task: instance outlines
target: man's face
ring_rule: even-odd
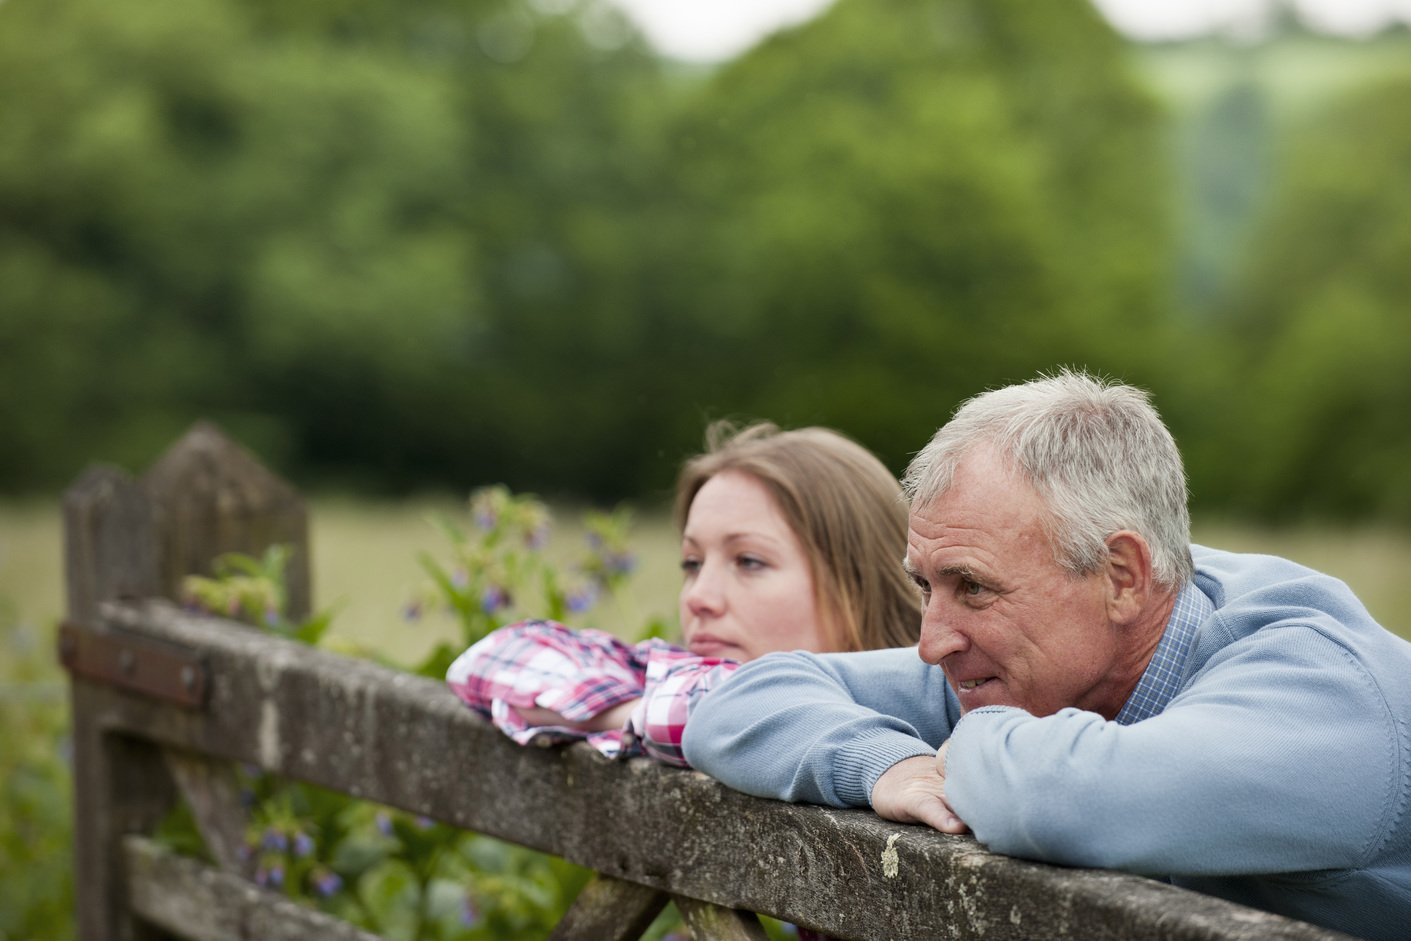
[[[1106,579],[1102,573],[1075,578],[1059,567],[1043,525],[1044,505],[1036,490],[1012,474],[1001,460],[982,446],[963,458],[950,488],[930,504],[912,509],[906,566],[925,594],[919,653],[925,661],[941,666],[965,713],[983,705],[1015,705],[1042,717],[1069,705],[1115,717],[1128,691],[1115,676],[1121,638],[1108,617]]]

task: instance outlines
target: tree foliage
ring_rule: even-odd
[[[1405,121],[1405,102],[1411,90],[1411,75],[1354,92],[1315,116],[1297,131],[1288,151],[1293,155],[1231,306],[1230,318],[1239,355],[1233,367],[1243,379],[1231,416],[1239,427],[1226,426],[1227,441],[1242,448],[1243,459],[1227,468],[1229,502],[1245,510],[1282,518],[1317,514],[1411,522],[1411,496],[1399,481],[1409,453],[1404,418],[1411,406],[1411,324],[1405,315],[1411,280],[1411,125]]]
[[[1221,225],[1179,257],[1173,243],[1172,122],[1133,70],[1132,53],[1084,0],[846,0],[717,69],[691,71],[657,59],[607,0],[315,0],[2,0],[0,25],[0,368],[12,393],[0,401],[0,492],[59,486],[94,456],[138,466],[198,416],[216,419],[300,483],[387,490],[506,481],[518,489],[595,498],[661,494],[708,418],[726,415],[838,426],[899,467],[964,396],[1067,363],[1151,386],[1188,454],[1197,497],[1232,509],[1406,512],[1385,479],[1402,453],[1381,402],[1400,402],[1397,258],[1405,254],[1405,130],[1390,91],[1366,95],[1305,130],[1281,191],[1241,176],[1235,201],[1213,189],[1202,203]],[[1205,183],[1229,182],[1228,158],[1267,147],[1273,124],[1240,117],[1259,105],[1253,84],[1218,101],[1189,153]],[[1329,475],[1327,456],[1350,431],[1370,443]],[[1260,245],[1235,292],[1216,281],[1241,268],[1243,243]],[[1189,297],[1231,299],[1196,318],[1176,306]],[[1204,280],[1175,291],[1180,265]],[[1273,213],[1261,229],[1247,221],[1266,203]],[[1259,453],[1231,463],[1232,447]]]

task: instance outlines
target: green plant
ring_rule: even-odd
[[[268,548],[259,560],[240,553],[226,553],[213,562],[214,577],[188,576],[183,582],[183,597],[188,606],[215,613],[219,613],[268,629],[273,633],[316,646],[331,625],[334,609],[329,609],[297,622],[290,620],[287,610],[287,594],[284,575],[291,553],[288,546],[276,545]]]
[[[73,884],[71,846],[72,838],[70,744],[62,684],[56,674],[51,645],[42,642],[41,633],[22,621],[9,600],[0,597],[0,665],[0,725],[6,744],[0,751],[0,792],[3,796],[0,813],[0,941],[31,939],[64,939],[72,937]]]
[[[445,558],[424,551],[417,556],[430,582],[407,606],[406,616],[414,621],[433,611],[448,614],[459,621],[462,646],[469,646],[504,624],[529,617],[548,618],[577,626],[603,601],[622,592],[637,563],[628,543],[633,514],[623,506],[611,512],[587,512],[582,521],[587,543],[575,562],[566,568],[555,564],[547,553],[552,520],[546,505],[530,495],[515,495],[499,485],[475,490],[468,502],[469,527],[442,515],[432,520],[448,544]],[[458,651],[443,642],[414,671],[440,679]],[[641,636],[661,634],[663,624],[654,621],[643,628]]]

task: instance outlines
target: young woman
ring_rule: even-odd
[[[655,639],[631,646],[601,631],[575,631],[548,621],[527,621],[498,630],[464,652],[448,670],[447,681],[458,696],[522,744],[541,737],[584,738],[609,757],[645,753],[663,762],[684,765],[679,744],[689,701],[726,677],[738,664],[775,650],[844,651],[915,645],[920,623],[920,596],[900,564],[906,548],[906,508],[897,481],[873,454],[840,434],[819,427],[784,431],[764,422],[738,431],[718,423],[707,432],[707,450],[684,463],[676,485],[675,518],[682,535],[679,613],[684,648]]]

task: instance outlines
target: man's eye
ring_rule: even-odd
[[[969,579],[964,579],[961,584],[963,593],[968,596],[977,596],[983,592],[984,586],[977,582]]]
[[[929,583],[923,579],[917,577],[912,579],[914,583],[923,595],[929,596],[931,592],[931,588]]]

